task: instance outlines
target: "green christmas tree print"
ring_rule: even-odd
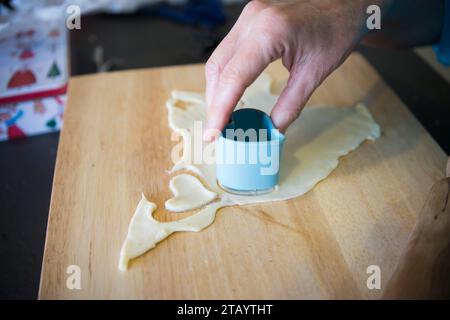
[[[58,76],[62,74],[61,73],[55,61],[52,65],[47,75],[48,78],[53,78]]]
[[[53,119],[49,119],[51,120],[47,121],[46,126],[52,129],[55,129],[56,125],[56,121],[53,117]]]

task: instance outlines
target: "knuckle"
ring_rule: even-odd
[[[286,34],[282,34],[282,33],[275,30],[266,24],[260,24],[253,29],[253,36],[254,40],[258,47],[260,54],[264,54],[269,56],[273,60],[280,57],[283,51],[286,42],[285,40]]]
[[[263,2],[257,0],[253,0],[246,4],[242,12],[245,15],[253,15],[258,12],[262,10],[265,6]]]
[[[261,12],[260,17],[259,25],[266,30],[271,33],[277,36],[281,36],[286,35],[290,28],[290,22],[289,15],[285,8],[280,6],[271,6],[266,8]]]
[[[205,66],[205,75],[207,78],[217,76],[220,72],[220,64],[215,61],[214,59],[210,58],[207,62]]]
[[[223,84],[242,84],[242,75],[238,68],[234,65],[227,65],[225,69],[223,71],[221,75],[221,79],[220,79]]]

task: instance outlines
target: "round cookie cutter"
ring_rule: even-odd
[[[278,131],[267,114],[260,110],[249,108],[236,110],[232,113],[230,121],[221,133],[219,137],[216,141],[216,174],[218,185],[227,192],[239,195],[258,195],[268,193],[274,190],[278,183],[282,152],[285,136]]]

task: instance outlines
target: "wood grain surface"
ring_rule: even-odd
[[[129,271],[122,273],[117,269],[120,247],[126,235],[128,224],[142,192],[159,207],[154,217],[162,221],[171,221],[187,215],[164,211],[164,201],[171,197],[168,185],[170,177],[166,170],[172,167],[170,153],[176,142],[170,140],[165,103],[172,89],[204,91],[203,65],[195,65],[138,70],[76,77],[70,80],[68,100],[57,157],[39,296],[43,299],[118,298],[258,299],[263,298],[379,298],[401,254],[428,192],[434,182],[445,176],[446,155],[402,103],[361,56],[355,54],[316,91],[309,104],[351,105],[363,101],[367,104],[382,129],[382,137],[374,142],[366,142],[358,149],[342,159],[338,167],[331,175],[302,197],[287,201],[220,209],[214,224],[201,233],[176,233],[149,252],[131,263]],[[66,285],[67,267],[75,264],[81,269],[81,290],[69,290]],[[367,267],[375,264],[381,268],[381,290],[368,290],[367,285]],[[277,61],[267,70],[276,80],[272,90],[279,92],[288,75]]]

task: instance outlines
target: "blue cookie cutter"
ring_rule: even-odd
[[[278,183],[282,152],[285,136],[276,129],[269,116],[262,111],[250,108],[245,108],[233,112],[230,121],[221,133],[219,137],[216,141],[216,175],[219,186],[227,192],[240,195],[255,195],[264,194],[273,191],[276,187]]]

